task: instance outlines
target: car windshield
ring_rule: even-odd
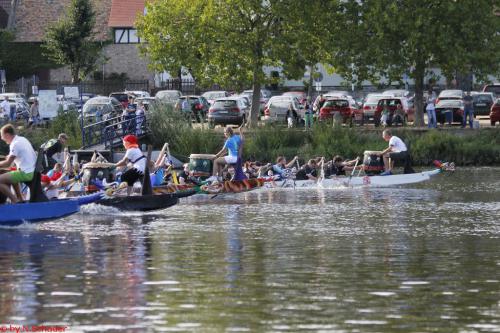
[[[484,90],[485,92],[489,92],[493,93],[498,96],[500,95],[500,85],[496,84],[497,85],[490,85],[486,86]]]
[[[492,103],[493,101],[493,99],[491,95],[474,95],[474,102],[479,103]]]
[[[325,102],[324,107],[348,107],[349,105],[348,101],[346,100],[330,100]]]
[[[125,102],[128,101],[128,95],[126,94],[111,94],[110,97],[114,97],[115,98],[119,101],[121,102]]]
[[[176,91],[161,91],[156,94],[156,97],[165,100],[170,101],[174,101],[178,99],[179,97],[179,93]]]
[[[435,106],[440,107],[461,107],[463,103],[462,100],[441,100],[443,101],[439,101],[439,103]]]
[[[439,97],[458,97],[462,96],[462,91],[460,90],[445,90],[447,91],[442,91]]]
[[[102,113],[106,113],[111,112],[111,106],[108,104],[86,104],[84,107],[83,112],[88,114],[92,114],[98,112],[96,111],[100,111]]]
[[[215,99],[223,97],[225,97],[225,93],[223,92],[207,92],[201,95],[207,99]]]
[[[219,101],[215,101],[213,105],[214,108],[229,108],[237,106],[237,101],[233,100],[217,100]]]
[[[365,103],[370,104],[377,104],[379,100],[387,96],[369,96]]]
[[[389,100],[382,100],[381,103],[383,105],[394,106],[402,104],[400,103],[402,102],[398,99],[391,99]]]

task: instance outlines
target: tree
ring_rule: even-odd
[[[187,67],[199,83],[215,83],[223,85],[234,84],[252,84],[253,90],[252,109],[250,113],[249,126],[256,125],[259,113],[261,87],[268,79],[264,72],[264,66],[281,66],[297,77],[303,75],[305,62],[296,56],[300,48],[288,42],[300,40],[301,29],[297,29],[299,22],[304,19],[304,14],[293,8],[300,2],[289,0],[161,0],[147,3],[147,14],[137,22],[140,37],[148,41],[142,47],[142,52],[148,56],[154,69],[161,71],[165,70],[174,73],[181,67]]]
[[[95,22],[95,15],[89,0],[72,0],[64,19],[59,20],[49,27],[44,37],[44,42],[43,46],[49,59],[61,65],[69,65],[73,84],[77,83],[84,78],[94,70],[101,53],[102,46],[93,40],[94,34],[93,30]]]
[[[440,67],[448,77],[457,71],[475,74],[480,77],[499,72],[500,36],[500,20],[494,13],[494,7],[499,5],[499,0],[470,0],[452,1],[430,0],[407,0],[397,1],[389,0],[369,1],[350,0],[342,2],[341,10],[343,21],[349,32],[339,42],[343,45],[335,55],[341,72],[356,76],[360,80],[384,77],[391,81],[401,81],[402,74],[407,73],[415,82],[416,126],[423,126],[423,101],[424,79],[432,67]],[[349,69],[348,63],[355,64]]]

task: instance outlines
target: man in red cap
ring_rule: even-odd
[[[127,183],[127,194],[131,195],[134,183],[143,177],[144,175],[146,164],[146,158],[143,154],[138,145],[138,140],[136,136],[132,135],[128,135],[123,138],[123,144],[126,150],[125,156],[120,161],[115,164],[115,167],[126,166],[130,162],[133,166],[133,167],[124,172],[121,177],[122,181]]]

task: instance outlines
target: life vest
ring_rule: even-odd
[[[58,142],[58,139],[50,139],[50,140],[41,145],[40,148],[45,150],[45,151],[52,147],[53,146]]]

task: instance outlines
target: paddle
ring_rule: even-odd
[[[153,194],[152,187],[149,170],[149,162],[151,158],[152,150],[152,146],[148,145],[146,161],[146,165],[145,167],[141,194],[144,195],[151,195]]]
[[[354,173],[359,162],[359,157],[357,157],[356,160],[356,162],[354,167],[350,175],[346,186],[349,186],[350,184],[351,179]]]

